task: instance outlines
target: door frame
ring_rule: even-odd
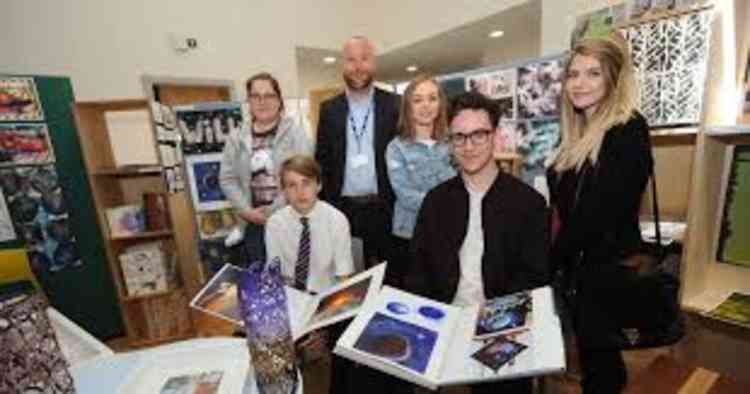
[[[240,101],[235,88],[234,81],[230,79],[217,79],[203,78],[179,77],[143,74],[141,78],[142,85],[144,90],[145,97],[150,101],[155,100],[154,93],[154,85],[166,84],[182,86],[200,86],[223,87],[228,88],[230,95],[230,101]]]

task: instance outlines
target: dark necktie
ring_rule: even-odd
[[[310,238],[309,219],[306,217],[301,217],[300,220],[303,228],[301,233],[296,266],[295,267],[295,287],[301,290],[306,290],[306,287],[309,270],[310,256]]]

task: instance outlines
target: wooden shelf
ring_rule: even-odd
[[[159,165],[138,165],[136,166],[130,166],[107,168],[103,168],[93,171],[93,175],[106,176],[144,176],[149,175],[160,176],[163,172],[163,168]]]
[[[122,236],[110,236],[110,241],[121,241],[144,240],[162,238],[169,237],[173,235],[172,230],[161,230],[157,231],[150,231],[132,235]]]
[[[718,137],[725,136],[740,136],[745,135],[750,136],[750,125],[710,125],[706,127],[706,134],[710,136]]]
[[[152,294],[133,296],[128,296],[121,298],[120,302],[127,303],[141,301],[173,295],[175,293],[183,290],[182,287],[177,287],[166,291],[153,293]]]

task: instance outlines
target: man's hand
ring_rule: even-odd
[[[264,208],[260,207],[258,208],[253,208],[242,211],[238,214],[242,219],[248,222],[260,225],[265,225],[267,218]]]

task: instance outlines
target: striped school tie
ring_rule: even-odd
[[[303,227],[300,238],[297,261],[295,268],[295,287],[301,290],[306,290],[306,287],[309,270],[310,256],[310,238],[309,219],[306,217],[301,217],[300,220]]]

